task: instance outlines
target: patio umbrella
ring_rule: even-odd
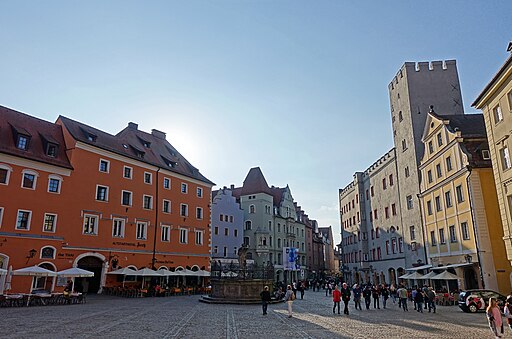
[[[432,271],[428,273],[423,276],[423,279],[432,279],[432,277],[437,275],[438,274],[434,272]]]
[[[407,276],[407,279],[413,279],[415,280],[424,279],[424,276],[416,271],[412,273]]]
[[[208,271],[204,270],[200,270],[196,272],[196,275],[200,277],[207,277],[211,276],[211,273]]]
[[[411,273],[407,273],[403,275],[398,277],[400,279],[407,279],[410,274]]]
[[[38,266],[30,266],[32,267],[28,267],[20,269],[14,270],[12,274],[15,275],[27,276],[44,277],[53,277],[57,276],[57,273],[43,268]]]
[[[136,270],[130,269],[132,268],[125,267],[124,268],[109,272],[106,274],[115,275],[135,275]]]
[[[63,277],[92,277],[94,276],[94,272],[93,272],[78,268],[79,267],[73,267],[75,268],[71,268],[61,271],[57,272],[57,275]]]
[[[148,268],[144,268],[134,272],[133,274],[129,274],[129,275],[133,275],[145,277],[150,276],[162,276],[158,272]]]
[[[447,271],[443,271],[443,272],[430,278],[430,279],[435,280],[458,280],[459,278],[458,276]],[[450,293],[449,284],[447,284],[448,288],[448,293]]]

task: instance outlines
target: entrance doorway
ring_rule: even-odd
[[[87,278],[75,278],[75,290],[80,292],[93,293],[97,293],[101,286],[101,276],[103,268],[103,261],[97,257],[91,256],[86,256],[78,261],[77,266],[79,268],[94,272],[94,276]],[[87,287],[87,291],[84,291],[83,281],[87,281],[88,285]]]
[[[477,289],[479,288],[475,270],[471,267],[469,267],[464,269],[464,276],[465,288],[468,289]]]

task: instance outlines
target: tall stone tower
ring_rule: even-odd
[[[420,62],[419,63],[407,62],[403,65],[389,85],[389,92],[394,140],[396,151],[400,206],[402,213],[402,223],[406,255],[406,266],[426,264],[424,244],[426,235],[424,232],[418,195],[420,191],[420,181],[418,167],[424,152],[424,146],[421,140],[427,115],[432,104],[437,115],[463,114],[463,105],[455,59],[446,61]]]

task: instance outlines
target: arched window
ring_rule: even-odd
[[[36,186],[37,178],[39,175],[38,173],[32,170],[24,169],[22,172],[22,178],[21,187],[23,188],[35,190]]]
[[[50,246],[46,246],[41,249],[41,253],[40,258],[43,259],[55,259],[56,250],[54,247]]]
[[[0,184],[7,185],[9,184],[10,173],[12,172],[12,168],[9,166],[5,164],[0,164]]]
[[[254,214],[255,212],[255,205],[250,205],[249,208],[249,213]]]
[[[252,221],[249,220],[245,222],[245,229],[247,230],[251,230],[252,228]]]
[[[61,185],[63,180],[62,177],[54,174],[52,174],[48,176],[48,192],[52,193],[56,193],[59,194],[61,190]]]

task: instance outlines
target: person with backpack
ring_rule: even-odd
[[[292,308],[293,302],[295,299],[295,295],[290,284],[287,287],[287,291],[285,295],[285,301],[287,302],[288,308],[288,317],[291,318],[292,316]]]

